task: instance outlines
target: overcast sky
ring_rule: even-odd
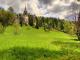
[[[73,11],[75,11],[79,9],[80,9],[80,2],[78,2],[75,0],[0,0],[0,6],[5,8],[6,9],[10,6],[12,6],[14,8],[15,12],[17,12],[18,13],[23,11],[25,7],[25,4],[28,10],[28,12],[31,12],[29,13],[34,14],[38,16],[42,16],[53,17],[62,18],[62,19],[66,17],[71,15]]]

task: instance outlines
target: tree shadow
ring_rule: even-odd
[[[65,42],[57,40],[58,41],[52,41],[51,44],[60,45],[65,47],[69,47],[72,48],[72,47],[76,48],[80,48],[80,42]]]
[[[80,40],[77,39],[77,38],[75,39],[69,39],[71,40],[78,41],[80,41]]]
[[[68,51],[64,49],[62,51],[50,51],[46,49],[41,48],[40,50],[39,48],[25,48],[25,47],[14,47],[14,48],[10,48],[11,49],[5,50],[0,52],[0,60],[53,60],[53,59],[56,60],[57,59],[57,60],[64,60],[64,59],[67,60],[70,57],[68,56]],[[79,54],[75,54],[76,55],[80,56]],[[66,59],[65,57],[67,57]],[[73,56],[72,58],[74,58]],[[76,58],[75,60],[77,60]],[[71,53],[72,54],[72,53]],[[74,54],[74,53],[73,54]]]

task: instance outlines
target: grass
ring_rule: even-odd
[[[39,30],[29,27],[27,27],[23,26],[25,27],[21,27],[17,30],[19,30],[18,34],[15,34],[15,32],[14,27],[10,26],[8,27],[7,27],[5,32],[2,34],[0,34],[0,60],[80,60],[80,42],[76,40],[75,41],[76,37],[74,36],[72,36],[68,34],[66,34],[62,32],[57,31],[55,30],[50,32],[46,32],[42,29],[39,29]]]

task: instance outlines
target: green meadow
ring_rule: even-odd
[[[16,35],[15,31],[15,27],[10,26],[8,27],[7,27],[4,33],[0,34],[0,60],[80,60],[80,41],[77,40],[76,36],[74,36],[61,32],[60,32],[56,30],[51,31],[47,32],[49,31],[46,32],[42,29],[44,28],[37,29],[30,27],[25,26],[21,27],[18,28],[18,32]]]

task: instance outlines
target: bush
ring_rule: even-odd
[[[19,34],[20,30],[20,27],[18,19],[16,19],[13,25],[14,27],[14,34]]]
[[[2,24],[1,22],[0,24],[0,33],[3,33],[5,29]]]

